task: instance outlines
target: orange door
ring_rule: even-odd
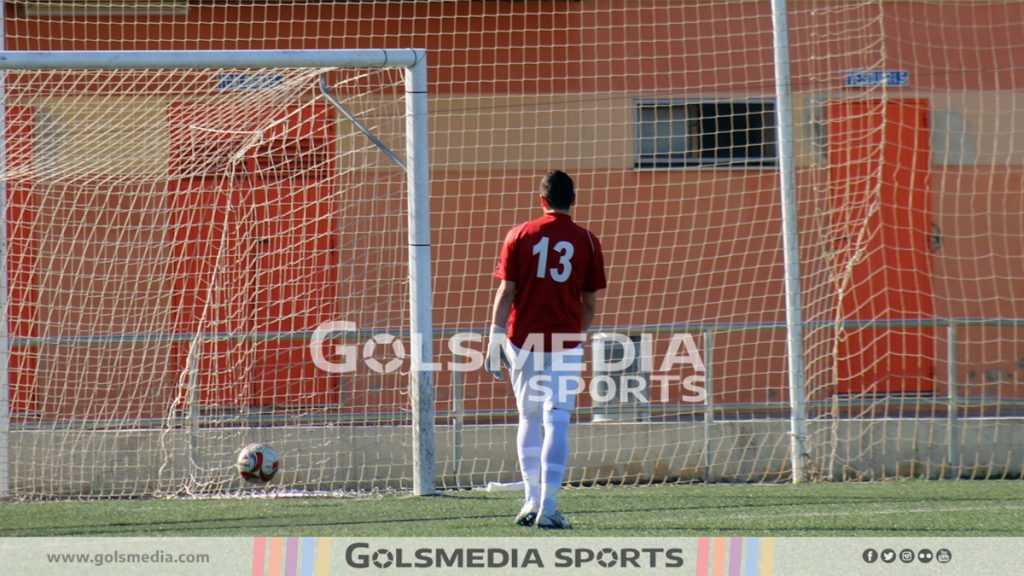
[[[930,138],[928,101],[920,99],[831,101],[828,112],[833,281],[839,317],[844,323],[837,342],[837,391],[842,394],[932,393],[934,385],[935,363],[935,329],[911,324],[935,316],[931,281]]]
[[[189,131],[192,125],[202,126],[206,117],[225,112],[221,107],[173,104],[168,111],[172,135],[170,170],[191,169],[210,151],[216,151],[203,164],[214,173],[172,181],[170,189],[172,213],[171,234],[175,252],[177,331],[183,334],[204,334],[196,354],[201,403],[206,406],[338,404],[337,377],[315,367],[303,333],[308,335],[322,322],[336,319],[338,284],[338,253],[334,243],[337,220],[334,186],[332,182],[335,142],[333,111],[327,106],[248,111],[249,115],[274,114],[284,117],[254,118],[270,127],[259,145],[248,152],[241,170],[226,171],[215,155],[238,148],[217,140],[232,137],[231,131]],[[188,342],[179,345],[179,364],[184,368],[189,360]]]
[[[200,403],[204,406],[236,406],[248,403],[253,341],[239,337],[252,331],[250,297],[247,288],[249,272],[246,262],[246,239],[242,233],[237,210],[232,209],[238,199],[229,182],[223,178],[187,178],[172,181],[168,189],[170,213],[168,233],[173,253],[169,268],[174,284],[172,301],[176,330],[182,340],[175,344],[180,386],[188,387],[190,377],[198,378]],[[197,339],[193,350],[192,338]]]
[[[286,179],[255,184],[250,202],[253,207],[249,233],[252,248],[250,278],[252,321],[262,332],[253,349],[252,403],[263,405],[321,405],[338,406],[340,401],[339,377],[314,365],[307,338],[288,334],[311,334],[321,323],[339,319],[338,283],[339,267],[336,233],[335,189],[323,183]]]
[[[17,421],[39,410],[38,391],[36,387],[36,371],[39,353],[36,345],[23,341],[40,336],[36,316],[39,296],[38,278],[35,272],[38,248],[35,233],[38,204],[33,194],[32,165],[35,148],[34,131],[35,109],[27,106],[11,106],[6,109],[4,119],[6,169],[9,175],[6,186],[7,206],[8,328],[12,341],[9,359],[9,396],[11,417]]]

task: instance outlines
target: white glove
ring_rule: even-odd
[[[507,341],[506,328],[495,325],[491,325],[489,334],[485,364],[485,369],[497,380],[503,379],[502,365],[505,361],[504,352],[504,347]]]

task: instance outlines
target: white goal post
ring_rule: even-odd
[[[428,131],[428,101],[426,51],[419,49],[337,49],[333,50],[85,51],[12,51],[0,53],[0,69],[8,73],[13,71],[96,70],[104,71],[133,70],[238,69],[343,69],[347,68],[404,69],[404,162],[399,165],[406,172],[408,249],[408,316],[406,325],[415,349],[411,350],[408,392],[412,426],[412,493],[419,495],[431,494],[435,491],[434,424],[434,386],[432,373],[427,369],[433,356],[432,338],[415,336],[432,334],[431,299]],[[0,499],[11,495],[10,419],[11,407],[9,368],[11,336],[8,325],[8,277],[7,258],[0,259],[0,392]],[[367,129],[358,123],[330,93],[322,95],[377,144],[381,144]],[[8,208],[7,177],[0,179],[0,207]],[[0,246],[8,247],[7,219],[0,219]],[[0,123],[4,121],[4,103],[0,103]],[[384,151],[392,160],[398,157],[385,147]],[[0,154],[5,171],[7,154]],[[308,338],[308,333],[285,337]],[[6,132],[0,125],[0,135]]]
[[[772,0],[772,30],[778,127],[776,134],[778,150],[780,202],[784,257],[784,284],[786,325],[787,381],[790,397],[790,457],[792,464],[792,483],[802,483],[806,478],[806,418],[804,373],[803,316],[801,296],[797,193],[794,157],[793,102],[791,81],[787,5],[786,0]]]

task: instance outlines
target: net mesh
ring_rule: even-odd
[[[315,94],[317,71],[206,71],[8,72],[5,97],[11,399],[11,492],[28,496],[236,491],[232,455],[248,441],[271,440],[283,457],[280,490],[403,489],[411,482],[407,363],[395,346],[408,346],[404,175]],[[433,303],[439,487],[516,480],[515,409],[509,386],[482,372],[450,369],[465,358],[448,345],[454,335],[485,331],[496,282],[491,273],[505,230],[538,214],[537,185],[548,169],[564,169],[574,177],[581,195],[573,217],[601,237],[611,285],[602,294],[593,336],[614,334],[639,344],[642,360],[618,370],[648,383],[638,396],[580,399],[567,480],[577,484],[671,481],[791,481],[789,394],[771,6],[765,1],[641,0],[484,2],[456,0],[410,1],[7,2],[7,50],[104,50],[425,48],[429,55]],[[788,8],[807,422],[808,469],[812,479],[1015,477],[1020,474],[1022,224],[1021,107],[1024,1],[789,1]],[[396,79],[334,70],[331,84],[391,147],[401,151],[405,137]],[[311,362],[311,331],[324,320],[352,322],[321,349],[332,363],[355,356],[355,373],[326,373]],[[401,359],[394,372],[379,375],[364,358],[364,345],[380,333],[368,355],[381,365]]]

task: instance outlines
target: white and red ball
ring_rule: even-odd
[[[277,453],[270,445],[263,443],[253,443],[245,446],[238,455],[237,467],[242,478],[249,482],[269,482],[277,473],[281,464]]]

